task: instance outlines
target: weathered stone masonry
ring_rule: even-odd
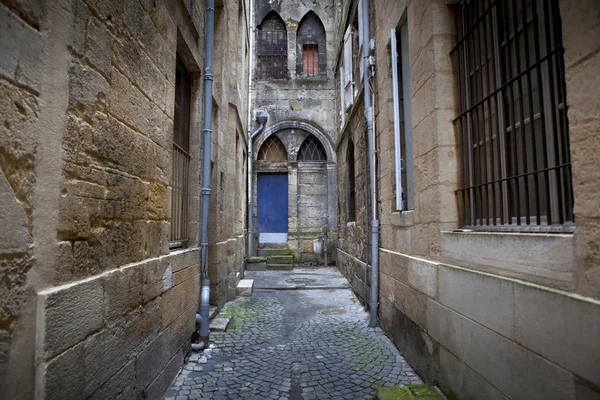
[[[295,254],[297,261],[314,261],[319,259],[319,254],[315,254],[315,246],[322,235],[321,228],[328,224],[332,250],[337,236],[337,171],[336,166],[337,158],[333,149],[336,134],[335,123],[335,88],[332,69],[335,57],[335,36],[333,28],[334,2],[296,1],[270,2],[258,0],[255,5],[254,20],[255,27],[259,27],[264,18],[277,13],[285,24],[287,39],[287,68],[286,79],[263,79],[256,69],[252,87],[252,109],[265,109],[270,115],[266,130],[254,140],[254,154],[258,154],[261,145],[272,133],[280,138],[287,150],[289,163],[280,171],[288,171],[288,248]],[[316,137],[327,153],[327,162],[313,163],[297,162],[298,149],[310,134]],[[303,44],[318,45],[318,73],[309,75],[303,73]],[[264,164],[258,164],[255,173],[274,171]],[[254,202],[256,206],[256,175],[254,175],[253,190]],[[258,38],[258,30],[254,38],[256,46],[264,45]],[[252,217],[256,220],[257,216],[255,207]],[[259,243],[256,230],[254,243]],[[256,53],[261,55],[261,49],[257,48]]]
[[[0,136],[0,306],[0,392],[10,398],[134,398],[141,395],[159,399],[175,376],[188,349],[199,298],[198,199],[197,184],[192,184],[189,207],[189,239],[185,248],[169,250],[169,241],[176,56],[192,76],[190,122],[190,182],[199,182],[203,52],[204,8],[199,2],[65,0],[53,2],[7,0],[0,5],[0,116],[3,132]],[[235,284],[243,259],[244,195],[228,196],[244,181],[247,102],[247,1],[217,5],[221,26],[217,32],[215,83],[216,112],[213,153],[213,202],[209,270],[214,286],[212,303],[219,304],[226,300],[228,286]],[[225,67],[232,61],[237,70]],[[235,34],[226,34],[235,27]]]
[[[596,195],[600,186],[593,171],[598,171],[597,115],[598,97],[590,88],[597,78],[593,71],[599,57],[600,42],[585,32],[598,32],[598,4],[559,1],[564,53],[576,228],[574,233],[550,234],[523,232],[455,232],[460,226],[455,194],[459,181],[458,142],[453,121],[457,114],[458,81],[450,52],[457,42],[453,9],[442,1],[390,1],[370,2],[371,36],[375,41],[376,68],[374,82],[378,166],[379,216],[381,223],[380,252],[380,324],[420,376],[459,398],[488,399],[520,398],[535,399],[556,398],[573,399],[596,398],[600,390],[598,359],[600,348],[595,338],[600,330],[599,286],[594,261],[598,253],[592,243],[598,242],[596,212],[600,208]],[[408,33],[414,164],[414,209],[397,212],[395,206],[394,126],[390,48],[390,28],[398,28],[407,23]],[[356,222],[347,221],[347,188],[338,189],[339,231],[338,265],[360,297],[370,287],[369,274],[365,282],[365,194],[356,190]],[[357,190],[366,184],[365,167],[366,156],[364,118],[360,95],[348,112],[337,143],[339,183],[347,181],[346,148],[349,138],[354,142],[355,177]],[[356,1],[344,1],[336,27],[338,38],[343,34]]]

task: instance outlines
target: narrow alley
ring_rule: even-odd
[[[600,0],[0,0],[0,400],[314,399],[445,400],[600,400],[600,17]]]
[[[240,297],[226,305],[217,318],[231,318],[226,332],[211,332],[211,348],[191,356],[167,393],[166,399],[327,399],[373,399],[378,389],[384,386],[407,385],[423,383],[380,328],[368,328],[368,316],[337,268],[316,268],[297,268],[292,271],[247,272],[246,278],[254,280],[254,293],[249,297]]]

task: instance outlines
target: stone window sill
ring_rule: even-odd
[[[519,279],[538,284],[569,290],[573,288],[575,263],[574,256],[574,236],[570,234],[550,234],[538,233],[441,231],[440,256],[442,263],[460,266],[507,277]]]
[[[408,227],[413,226],[414,214],[414,210],[409,210],[405,211],[397,212],[392,213],[391,222],[392,226],[404,227]]]
[[[309,76],[297,75],[296,77],[296,81],[301,82],[309,82],[326,83],[329,79],[325,76]]]

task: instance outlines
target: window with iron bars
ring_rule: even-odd
[[[278,15],[272,11],[265,19],[257,31],[257,79],[261,80],[284,79],[288,77],[287,33],[285,25]]]
[[[461,188],[457,191],[463,227],[490,229],[496,228],[553,231],[571,230],[574,226],[573,203],[561,25],[557,0],[464,0],[456,11],[457,45],[452,51],[458,70],[459,114],[455,121],[459,137],[460,155],[462,163],[460,171]]]
[[[303,69],[302,73],[307,76],[315,76],[319,74],[319,68],[318,45],[316,44],[303,44]]]
[[[184,247],[187,243],[189,238],[188,232],[189,214],[190,172],[190,165],[191,161],[189,141],[190,121],[190,101],[192,80],[182,62],[177,57],[176,67],[175,107],[174,118],[174,127],[171,186],[172,188],[171,217],[170,248]]]

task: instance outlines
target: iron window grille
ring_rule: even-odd
[[[319,67],[318,44],[303,44],[303,75],[309,76],[311,77],[318,76],[319,72]]]
[[[561,25],[557,0],[466,0],[461,3],[456,13],[457,45],[452,51],[458,69],[459,115],[455,120],[459,137],[461,165],[460,171],[461,187],[457,192],[463,226],[488,229],[492,227],[509,228],[525,226],[529,229],[546,231],[572,229],[574,220],[572,188]]]
[[[190,118],[190,103],[192,79],[181,61],[177,57],[176,67],[175,107],[174,118],[174,127],[171,188],[172,186],[171,217],[170,248],[185,246],[189,238],[188,231],[189,215],[190,169],[191,158],[189,144]]]
[[[319,141],[312,135],[306,138],[300,147],[297,157],[298,161],[326,161],[327,159],[325,151],[323,147]]]
[[[265,140],[260,149],[258,155],[258,161],[264,161],[273,163],[282,162],[286,162],[288,158],[286,148],[278,137],[274,135],[272,135]]]
[[[257,79],[262,80],[287,79],[288,75],[287,32],[284,23],[276,16],[267,16],[257,31]]]

